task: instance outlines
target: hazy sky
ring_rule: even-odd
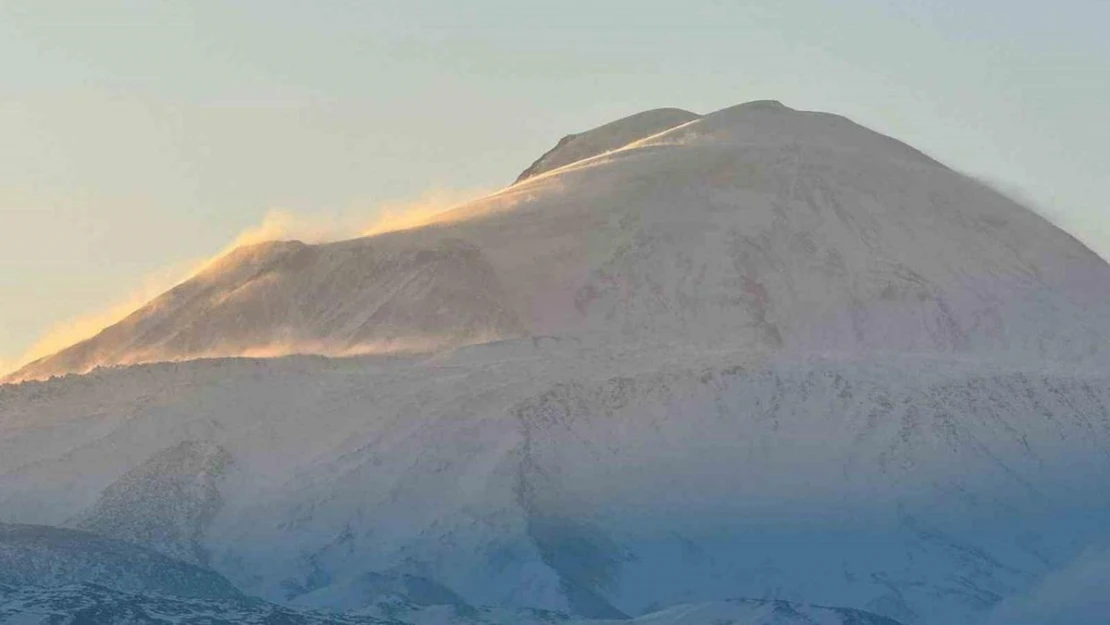
[[[1064,0],[1049,4],[1007,0],[673,1],[378,0],[189,2],[0,0],[0,369],[16,360],[46,330],[156,288],[225,245],[272,210],[339,221],[370,219],[379,207],[429,195],[455,197],[504,185],[560,137],[644,109],[673,105],[703,113],[752,99],[778,99],[795,108],[838,112],[924,150],[943,161],[1024,197],[1105,256],[1110,257],[1110,36],[1110,1]]]

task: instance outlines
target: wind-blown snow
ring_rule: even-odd
[[[136,363],[238,355],[277,356],[293,353],[357,354],[384,351],[421,351],[520,335],[524,329],[506,305],[504,293],[491,267],[477,248],[457,240],[446,239],[429,246],[392,248],[381,241],[369,246],[362,240],[314,246],[297,242],[267,243],[239,248],[196,277],[175,288],[97,336],[23,368],[14,378],[32,378],[67,372],[84,372],[98,365]]]

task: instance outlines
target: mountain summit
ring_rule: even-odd
[[[681,109],[663,108],[638,113],[584,132],[565,136],[554,147],[539,158],[516,179],[517,183],[554,169],[622,148],[631,143],[648,137],[700,118],[699,115]]]
[[[429,351],[528,335],[580,336],[604,342],[725,345],[754,352],[862,352],[896,350],[1007,354],[1070,361],[1095,357],[1108,315],[1110,267],[1093,253],[1031,211],[902,143],[835,115],[796,111],[774,101],[759,101],[701,116],[678,109],[649,110],[564,139],[504,190],[450,211],[423,228],[328,244],[276,242],[236,250],[212,267],[94,337],[27,366],[10,379],[38,378],[100,366],[206,357],[295,353],[345,354],[402,350]]]

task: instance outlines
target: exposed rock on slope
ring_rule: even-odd
[[[86,532],[41,526],[0,524],[0,585],[60,586],[69,584],[92,583],[127,592],[154,593],[215,600],[237,599],[243,597],[226,579],[206,569],[180,562],[132,544],[105,538]]]
[[[104,536],[141,544],[178,559],[200,565],[207,565],[207,555],[202,545],[205,531],[221,505],[218,482],[230,462],[230,458],[226,451],[217,446],[197,441],[185,441],[154,455],[151,459],[127,473],[105,490],[96,504],[76,522],[77,527]]]

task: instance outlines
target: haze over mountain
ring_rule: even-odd
[[[1056,571],[1100,570],[1076,566],[1101,545],[1110,516],[1110,264],[1028,209],[912,148],[839,117],[761,100],[701,116],[671,108],[646,112],[564,139],[499,193],[455,208],[423,227],[332,243],[276,242],[241,248],[100,334],[18,371],[13,380],[88,373],[0,387],[0,522],[81,528],[216,571],[243,592],[294,608],[360,613],[399,598],[422,609],[451,604],[567,613],[577,618],[690,623],[760,614],[752,623],[802,623],[765,600],[837,606],[878,614],[822,613],[829,623],[893,620],[908,625],[1034,621]],[[323,355],[237,359],[300,352]]]

